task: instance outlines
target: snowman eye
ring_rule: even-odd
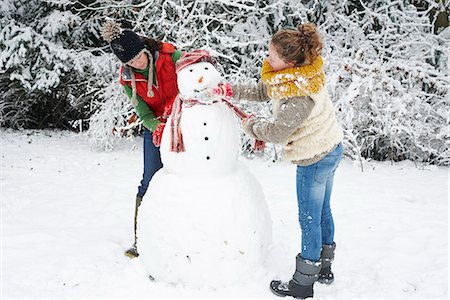
[[[208,70],[208,67],[203,68],[206,70]]]
[[[191,72],[193,72],[193,69],[188,70]]]

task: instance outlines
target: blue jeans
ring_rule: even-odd
[[[163,166],[161,160],[160,151],[159,147],[157,147],[153,144],[152,137],[152,132],[145,128],[144,131],[143,154],[144,154],[144,164],[143,177],[139,186],[137,196],[142,198],[145,194],[148,188],[150,182],[154,174]]]
[[[301,258],[316,262],[320,260],[320,256],[322,244],[331,245],[334,241],[334,224],[330,206],[330,199],[333,183],[334,174],[343,156],[343,148],[341,143],[336,146],[334,150],[327,155],[318,162],[308,166],[298,166],[296,179],[297,181],[297,194],[299,214],[299,219],[302,235],[302,239]]]

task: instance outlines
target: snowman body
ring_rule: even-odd
[[[212,102],[204,99],[205,103],[182,108],[180,123],[185,148],[184,152],[170,152],[170,117],[164,131],[160,150],[164,167],[155,174],[148,189],[147,196],[139,209],[138,230],[138,248],[141,259],[148,273],[159,281],[174,283],[182,283],[197,286],[209,286],[218,287],[227,286],[249,278],[262,266],[271,240],[271,221],[260,184],[242,163],[238,160],[239,150],[239,137],[238,122],[232,111],[221,101]],[[200,62],[181,69],[178,73],[178,80],[180,96],[190,98],[195,96],[195,92],[211,87],[215,87],[220,81],[220,75],[213,65],[207,62]]]
[[[183,108],[180,126],[182,130],[183,141],[187,151],[181,152],[176,152],[170,151],[170,126],[166,126],[161,145],[161,158],[166,169],[171,173],[188,176],[221,175],[229,173],[236,167],[239,151],[239,127],[236,118],[231,110],[222,102],[218,102],[210,104],[198,104],[194,106]]]

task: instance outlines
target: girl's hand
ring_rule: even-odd
[[[162,139],[163,132],[165,127],[166,123],[162,123],[158,124],[154,132],[153,133],[152,137],[153,143],[156,147],[160,147]]]
[[[230,84],[228,83],[219,83],[217,87],[211,88],[206,89],[196,93],[194,98],[201,102],[206,103],[211,103],[215,101],[218,101],[223,99],[228,101],[231,99],[233,92],[232,94],[232,89]]]
[[[242,127],[245,133],[246,133],[257,140],[257,137],[254,132],[253,129],[254,121],[255,123],[256,119],[253,115],[249,116],[249,117],[242,120]]]
[[[249,117],[242,120],[242,125],[244,132],[245,132],[252,137],[255,138],[255,141],[253,149],[255,151],[263,151],[265,148],[265,142],[261,140],[258,140],[258,138],[254,132],[253,127],[256,120],[256,118],[252,115],[249,116]]]
[[[213,98],[219,98],[224,99],[228,101],[230,100],[233,94],[231,84],[227,83],[219,83],[217,87],[210,89],[209,92]]]

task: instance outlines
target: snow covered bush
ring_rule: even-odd
[[[114,82],[114,83],[107,86],[102,90],[97,91],[93,103],[97,108],[92,116],[91,116],[89,124],[90,128],[88,132],[89,138],[91,142],[91,146],[96,149],[111,151],[114,147],[115,143],[122,137],[130,137],[134,134],[133,130],[135,126],[128,126],[128,120],[132,119],[133,111],[132,106],[130,101],[126,95],[124,95],[122,87]]]
[[[0,125],[5,127],[22,128],[45,128],[49,127],[64,128],[70,128],[72,123],[77,120],[87,120],[91,114],[90,103],[92,96],[90,92],[92,87],[100,88],[106,83],[99,78],[102,73],[111,71],[111,64],[109,60],[98,61],[96,54],[100,53],[101,49],[94,47],[97,36],[96,21],[85,22],[87,15],[77,11],[72,3],[68,1],[44,1],[24,0],[20,1],[4,0],[0,6],[0,88],[2,92],[0,97]]]
[[[95,146],[111,150],[114,138],[110,133],[113,127],[127,127],[126,121],[132,110],[123,93],[116,94],[118,62],[110,53],[107,43],[99,39],[99,25],[108,18],[112,18],[142,34],[173,43],[185,51],[201,48],[210,51],[221,63],[228,81],[258,81],[262,60],[267,53],[267,41],[281,27],[295,27],[300,23],[309,21],[317,23],[325,44],[324,53],[328,89],[345,132],[346,155],[354,159],[399,160],[405,159],[446,165],[450,165],[448,104],[450,31],[448,27],[449,0],[350,0],[346,1],[326,0],[299,1],[295,0],[249,0],[187,1],[177,0],[115,1],[97,0],[72,2],[65,0],[39,1],[20,1],[4,0],[1,5],[0,56],[1,126],[14,127],[64,126],[80,119],[89,122],[89,133]],[[261,114],[270,114],[270,106],[242,103],[244,109]],[[265,158],[279,159],[272,146],[264,154]],[[249,144],[244,143],[243,149],[246,155],[252,155]],[[56,114],[58,120],[68,120],[57,123],[48,121]],[[42,111],[52,113],[41,119]],[[243,136],[243,142],[250,140]]]
[[[325,53],[328,87],[346,133],[345,143],[347,155],[355,159],[362,157],[379,160],[397,160],[408,159],[445,164],[449,164],[449,122],[446,111],[450,108],[446,99],[449,84],[448,69],[448,30],[434,34],[433,18],[430,23],[430,10],[443,11],[449,7],[435,1],[421,1],[419,8],[406,1],[348,1],[341,3],[334,1],[198,1],[186,3],[181,1],[160,1],[144,2],[136,18],[136,29],[148,32],[159,38],[173,42],[184,50],[204,48],[219,57],[230,80],[258,79],[261,62],[267,51],[267,42],[272,34],[280,27],[296,27],[300,22],[311,21],[318,24],[326,46]],[[254,111],[262,108],[248,103],[243,106]]]
[[[448,28],[436,34],[433,33],[433,24],[429,19],[429,10],[442,7],[430,0],[428,8],[422,11],[404,1],[364,1],[357,7],[339,7],[337,11],[330,10],[326,15],[321,29],[325,34],[325,41],[330,47],[327,55],[329,89],[336,104],[339,116],[346,130],[347,152],[353,156],[359,153],[365,157],[380,160],[397,160],[408,159],[449,165],[449,121],[448,116],[449,104],[447,99],[449,82],[448,63],[450,33]]]

